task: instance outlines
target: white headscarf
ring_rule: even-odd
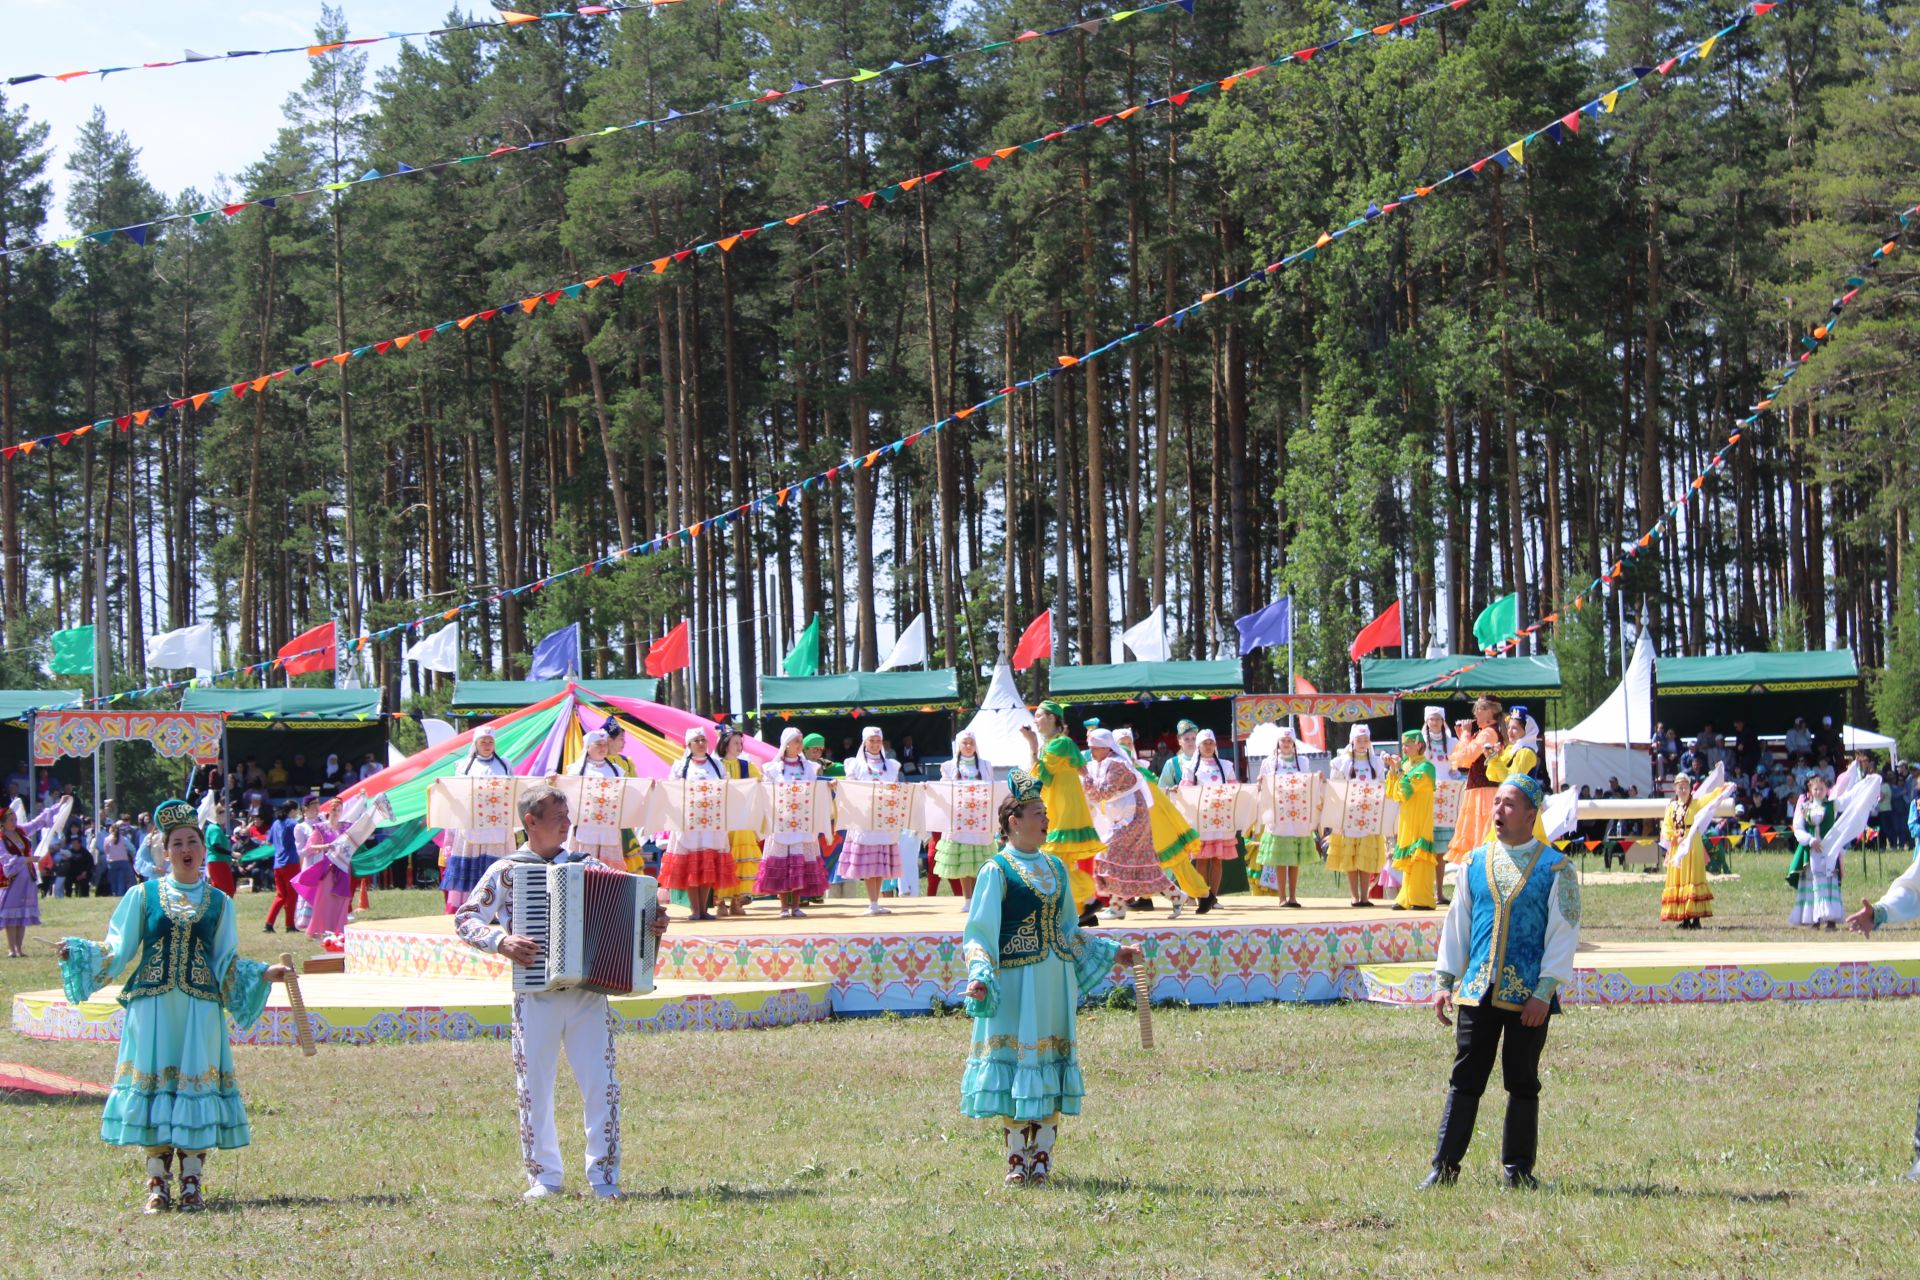
[[[1089,748],[1100,747],[1118,755],[1119,749],[1114,733],[1102,727],[1097,727],[1087,731],[1087,743]]]
[[[483,726],[475,730],[470,742],[468,751],[457,772],[462,775],[478,772],[504,775],[512,772],[505,762],[497,753],[497,736],[492,726]],[[496,753],[491,757],[481,758],[477,752],[477,744],[483,738],[496,742]]]
[[[784,757],[786,753],[786,747],[791,743],[804,741],[804,734],[797,728],[789,726],[783,730],[779,742],[780,754]]]
[[[1355,724],[1350,727],[1348,747],[1350,755],[1358,745],[1358,739],[1364,736],[1367,740],[1367,744],[1370,755],[1372,745],[1371,732],[1369,727],[1364,722]]]
[[[590,748],[594,745],[609,742],[609,735],[602,729],[597,729],[586,732],[583,739],[583,748]]]

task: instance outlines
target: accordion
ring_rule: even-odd
[[[655,879],[612,871],[595,864],[574,862],[555,865],[515,865],[512,870],[511,910],[514,931],[539,943],[542,955],[531,965],[514,965],[511,988],[517,993],[537,993],[578,987],[611,995],[645,994],[653,990],[657,943],[653,928],[658,908]]]

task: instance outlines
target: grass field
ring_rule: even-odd
[[[94,1105],[0,1106],[0,1252],[8,1277],[173,1276],[899,1277],[1467,1276],[1910,1276],[1920,1272],[1920,1189],[1902,1183],[1919,1082],[1920,1001],[1828,1005],[1575,1010],[1556,1020],[1548,1046],[1539,1194],[1504,1193],[1494,1179],[1501,1097],[1492,1092],[1460,1187],[1418,1198],[1451,1044],[1425,1012],[1354,1006],[1161,1011],[1157,1050],[1142,1052],[1131,1013],[1088,1012],[1082,1021],[1087,1113],[1064,1128],[1053,1189],[1015,1194],[1001,1189],[997,1137],[958,1116],[955,1101],[968,1024],[958,1017],[846,1021],[769,1032],[622,1038],[628,1202],[521,1205],[507,1046],[488,1042],[326,1049],[310,1062],[290,1050],[237,1050],[256,1145],[209,1161],[210,1212],[196,1219],[139,1217],[136,1159],[99,1143]],[[1697,944],[1789,937],[1783,855],[1740,858],[1741,880],[1715,883],[1718,913]],[[1643,883],[1589,887],[1587,934],[1612,941],[1657,936],[1658,876]],[[0,1034],[0,1057],[102,1081],[112,1078],[112,1046],[31,1042]],[[101,934],[111,901],[49,903],[44,933]],[[0,960],[0,995],[58,985],[52,962]],[[1906,861],[1897,853],[1849,866],[1849,897],[1877,891]],[[266,899],[241,897],[242,947],[262,958],[280,949],[257,932]],[[427,894],[376,894],[375,915],[420,914]],[[578,1188],[578,1106],[562,1104],[562,1131]],[[1306,892],[1334,892],[1333,877],[1314,873]]]

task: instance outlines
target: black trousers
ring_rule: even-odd
[[[1538,1102],[1541,1089],[1538,1068],[1552,1015],[1537,1028],[1522,1026],[1519,1012],[1484,1005],[1455,1007],[1455,1054],[1434,1162],[1436,1168],[1458,1170],[1470,1145],[1480,1101],[1498,1056],[1509,1101],[1502,1146],[1502,1165],[1531,1173],[1537,1145]]]

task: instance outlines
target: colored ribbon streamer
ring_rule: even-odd
[[[530,153],[550,147],[586,143],[607,135],[652,128],[709,115],[768,105],[804,94],[848,84],[865,87],[881,80],[1007,49],[1034,40],[1097,30],[1136,17],[1176,10],[1191,14],[1195,0],[1163,0],[1140,9],[1123,11],[1041,31],[1029,29],[1016,36],[945,55],[926,53],[909,62],[893,61],[880,71],[854,67],[853,74],[827,77],[811,84],[795,79],[787,89],[767,89],[757,95],[682,111],[670,107],[664,115],[606,127],[567,137],[501,145],[491,150],[418,166],[396,161],[388,170],[372,168],[358,178],[331,182],[303,189],[266,195],[119,227],[101,228],[0,252],[0,256],[38,252],[51,248],[74,249],[89,243],[104,245],[121,235],[145,247],[157,231],[188,220],[202,226],[220,214],[229,220],[254,207],[272,209],[278,204],[330,193],[345,193],[365,185],[413,175],[438,173],[462,166]]]
[[[353,650],[414,631],[437,620],[450,621],[485,605],[539,591],[554,582],[616,568],[630,559],[693,543],[694,539],[747,515],[785,505],[791,496],[834,483],[843,471],[873,467],[926,438],[1047,380],[1168,326],[1177,328],[1213,300],[1234,300],[1241,291],[1254,289],[1287,266],[1313,261],[1319,250],[1349,233],[1429,196],[1453,181],[1470,181],[1503,154],[1520,163],[1512,142],[1471,165],[1383,206],[1371,205],[1364,214],[1332,232],[1323,232],[1309,248],[1291,253],[1226,286],[1203,294],[1200,299],[1080,354],[1057,356],[1055,366],[1001,388],[984,398],[910,434],[701,521],[517,587],[509,588],[376,631],[363,633],[352,641]],[[1748,11],[1704,42],[1694,44],[1654,68],[1635,68],[1632,79],[1553,122],[1561,127],[1553,141],[1579,131],[1576,116],[1613,114],[1621,94],[1656,74],[1664,78],[1677,67],[1694,60],[1748,20],[1772,11],[1774,4],[1753,4]],[[288,660],[326,651],[321,647],[262,661],[201,678],[176,681],[90,700],[107,703],[272,671]],[[1521,145],[1547,133],[1548,125],[1517,141]]]
[[[1160,107],[1181,107],[1195,97],[1214,91],[1227,92],[1239,83],[1288,62],[1304,65],[1313,55],[1405,30],[1422,18],[1466,7],[1472,0],[1442,0],[1423,11],[1371,28],[1362,28],[1270,63],[1250,67],[1164,97],[1154,98],[1005,147],[851,197],[819,202],[791,216],[740,229],[642,264],[603,273],[376,342],[158,404],[134,413],[98,419],[71,429],[18,442],[0,450],[5,457],[68,444],[111,426],[124,432],[135,426],[157,425],[174,409],[203,406],[266,391],[276,382],[354,360],[403,351],[416,342],[424,344],[435,335],[516,314],[532,314],[544,300],[550,307],[581,298],[608,282],[622,288],[628,277],[644,270],[660,275],[673,265],[717,251],[728,253],[762,233],[795,228],[815,217],[838,213],[851,207],[867,210],[891,204],[901,195],[946,176],[987,171],[993,163],[1035,153],[1044,146],[1088,129],[1130,120],[1144,111]]]
[[[601,17],[678,3],[682,0],[651,0],[641,4],[584,5],[572,10],[555,10],[538,13],[502,12],[498,21],[475,21],[437,29],[408,32],[389,32],[377,37],[342,36],[338,41],[255,50],[231,50],[216,54],[200,54],[188,49],[179,59],[56,73],[28,73],[11,76],[4,83],[9,87],[45,80],[71,82],[83,78],[135,71],[154,70],[300,52],[310,57],[323,56],[345,48],[368,46],[401,39],[428,38],[473,31],[498,32],[540,24]]]

